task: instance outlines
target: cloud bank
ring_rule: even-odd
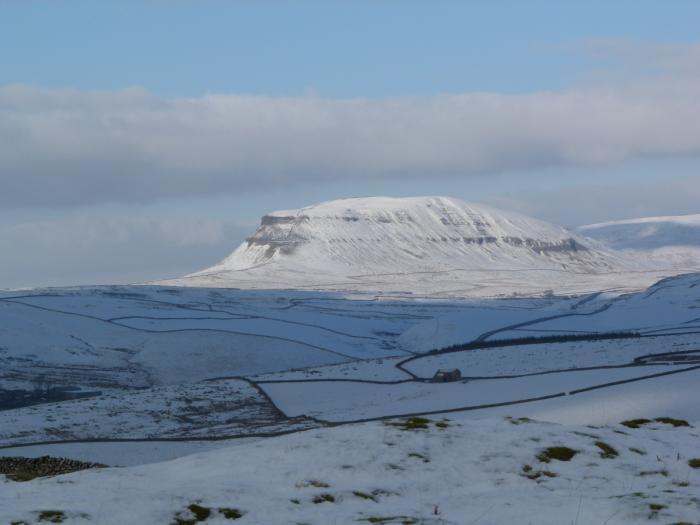
[[[161,198],[219,194],[298,184],[379,177],[480,176],[515,170],[527,171],[556,166],[589,166],[654,156],[700,155],[700,81],[691,76],[680,78],[517,95],[473,93],[414,98],[332,100],[313,96],[281,98],[237,95],[209,95],[197,98],[162,98],[138,88],[105,93],[11,85],[0,88],[0,203],[5,208],[29,206],[77,206],[113,202],[147,202]]]
[[[248,227],[231,222],[195,217],[158,217],[137,214],[112,215],[78,212],[51,220],[34,220],[0,226],[0,289],[27,286],[44,286],[80,283],[130,283],[158,279],[168,276],[175,277],[201,269],[227,256],[249,231]]]
[[[700,176],[675,178],[669,177],[663,182],[628,184],[599,184],[588,186],[580,185],[537,192],[495,196],[486,200],[494,206],[515,211],[571,228],[593,223],[642,217],[693,214],[700,213]]]

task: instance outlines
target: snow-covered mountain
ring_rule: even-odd
[[[568,284],[580,283],[583,289],[596,288],[581,283],[581,276],[602,275],[647,269],[590,240],[562,228],[536,219],[486,206],[443,197],[390,198],[373,197],[331,201],[298,209],[277,211],[264,216],[258,230],[218,265],[167,283],[198,286],[276,287],[289,288],[303,287],[389,291],[408,290],[427,292],[492,288],[492,284],[508,282],[500,290],[516,291],[524,287],[528,293],[551,289],[561,275],[578,276],[567,280]],[[520,272],[538,272],[538,276],[524,277]]]
[[[503,268],[542,266],[568,267],[586,269],[610,269],[616,264],[608,257],[592,250],[568,231],[535,219],[481,205],[471,204],[443,197],[422,197],[418,198],[364,198],[333,201],[294,210],[277,211],[264,216],[257,231],[221,263],[195,275],[247,269],[264,264],[275,263],[305,266],[310,269],[342,273],[384,273],[443,270],[464,267],[478,268],[492,266]]]
[[[656,264],[686,270],[700,270],[700,214],[693,215],[651,217],[607,222],[582,226],[576,230],[581,234],[599,240],[610,248],[623,251],[629,256]]]

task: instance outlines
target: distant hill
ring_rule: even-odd
[[[597,243],[561,227],[515,213],[444,197],[389,198],[372,197],[331,201],[298,209],[272,212],[264,216],[258,229],[228,257],[216,265],[196,273],[163,283],[196,286],[221,286],[267,288],[304,288],[354,290],[409,291],[416,293],[446,293],[462,290],[467,295],[493,295],[517,293],[539,293],[550,289],[589,290],[609,287],[609,283],[588,284],[589,277],[652,270]],[[661,276],[656,275],[639,283],[633,286],[644,287]],[[628,285],[617,282],[613,286]]]
[[[639,260],[645,260],[654,264],[684,270],[700,270],[700,213],[692,215],[652,217],[607,222],[582,226],[577,229],[578,233],[591,237],[603,243],[610,248],[623,251]]]

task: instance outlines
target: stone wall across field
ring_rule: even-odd
[[[16,457],[0,457],[0,474],[11,476],[21,475],[27,477],[39,477],[59,475],[86,469],[104,467],[107,465],[79,461],[66,458],[46,456],[36,458]]]

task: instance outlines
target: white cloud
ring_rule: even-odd
[[[313,96],[284,98],[226,95],[165,99],[136,88],[108,93],[12,86],[0,88],[0,207],[84,205],[107,202],[147,202],[158,198],[233,193],[259,188],[352,179],[442,176],[468,177],[515,170],[524,171],[554,166],[591,166],[653,156],[700,155],[700,80],[691,74],[672,79],[666,78],[520,95],[473,93],[417,98],[330,100]]]
[[[514,210],[568,227],[572,227],[599,222],[650,216],[693,214],[700,213],[700,176],[692,177],[668,178],[664,183],[610,184],[599,184],[579,185],[552,190],[499,196],[488,199],[489,203],[500,208]]]

